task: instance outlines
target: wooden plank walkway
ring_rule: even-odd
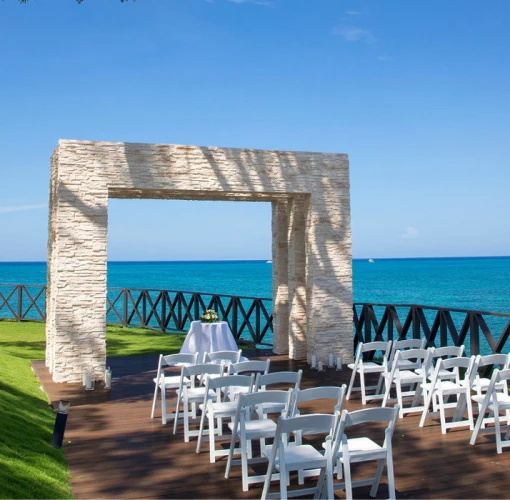
[[[160,419],[150,419],[154,374],[158,356],[135,356],[108,360],[115,378],[111,392],[98,387],[91,393],[74,384],[53,384],[43,361],[32,362],[33,368],[51,401],[70,399],[71,405],[65,438],[65,451],[71,471],[73,494],[78,498],[260,498],[262,486],[252,485],[249,492],[242,493],[240,467],[234,466],[230,480],[224,479],[226,459],[221,458],[214,464],[209,463],[208,445],[204,442],[202,454],[195,454],[196,440],[184,444],[182,432],[173,437],[171,425],[163,426]],[[470,431],[466,429],[452,430],[443,437],[437,420],[430,417],[424,429],[418,427],[418,414],[399,419],[394,438],[394,455],[397,498],[510,498],[510,451],[497,455],[493,435],[483,435],[476,446],[469,446]],[[289,360],[284,356],[271,356],[271,371],[304,369],[302,388],[320,385],[337,385],[348,382],[349,370],[320,373],[309,370],[307,363]],[[354,477],[365,477],[375,469],[364,465],[354,470]],[[354,490],[355,498],[368,498],[369,487]],[[387,498],[386,479],[384,475],[377,498]],[[348,410],[360,409],[358,396],[345,404]],[[314,412],[326,411],[318,404],[308,410]],[[344,491],[337,491],[336,498],[345,498]]]

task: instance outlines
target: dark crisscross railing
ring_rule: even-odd
[[[107,299],[107,324],[151,328],[166,331],[186,332],[189,328],[191,321],[198,320],[205,309],[216,309],[221,320],[227,321],[236,339],[242,339],[250,343],[271,345],[273,326],[272,299],[169,290],[108,288]],[[411,304],[353,303],[353,327],[355,348],[360,341],[391,340],[410,338],[426,338],[428,346],[465,345],[469,354],[488,354],[508,351],[507,341],[510,336],[510,314],[462,309],[435,307]],[[42,285],[14,284],[0,284],[0,319],[45,321],[46,286]]]
[[[262,298],[167,290],[108,288],[107,299],[107,324],[158,329],[162,332],[171,331],[185,332],[189,329],[191,321],[198,320],[206,309],[213,309],[217,311],[220,320],[227,321],[235,338],[262,345],[267,334],[271,337],[273,326],[272,299]],[[45,321],[46,285],[22,285],[0,284],[0,319]]]
[[[272,306],[272,300],[268,298],[261,298],[181,291],[163,290],[109,288],[107,300],[107,321],[111,324],[120,324],[124,326],[136,326],[154,328],[164,331],[188,331],[191,321],[199,320],[203,312],[207,309],[215,309],[221,321],[227,321],[233,334],[236,339],[242,339],[257,344],[263,344],[264,338],[268,332],[272,332],[273,325]]]
[[[499,353],[506,349],[506,344],[510,334],[510,314],[451,308],[446,308],[409,304],[388,304],[356,303],[353,306],[354,340],[355,347],[359,342],[397,340],[408,338],[427,338],[427,346],[465,345],[467,351],[470,355]],[[502,332],[496,336],[492,332]]]

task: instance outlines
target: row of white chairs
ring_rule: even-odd
[[[178,402],[174,420],[174,434],[181,420],[184,425],[184,438],[186,442],[193,436],[197,436],[197,454],[201,451],[202,442],[208,436],[210,461],[214,462],[218,456],[228,455],[225,477],[229,477],[232,465],[241,465],[243,491],[247,491],[250,484],[264,482],[263,498],[270,497],[269,488],[272,480],[280,480],[280,496],[286,498],[290,471],[298,470],[298,483],[303,486],[305,477],[318,476],[317,486],[312,489],[298,489],[299,495],[313,493],[317,496],[330,498],[334,489],[345,489],[348,497],[352,497],[352,486],[371,484],[375,495],[386,463],[391,498],[395,498],[391,450],[391,438],[399,409],[373,409],[350,413],[341,410],[347,387],[322,387],[300,390],[302,372],[269,372],[269,362],[252,361],[237,363],[232,358],[228,367],[220,356],[204,357],[205,363],[196,364],[197,357],[161,356],[156,379],[152,414],[154,418],[157,396],[161,395],[164,423],[170,416],[166,415],[165,394],[170,385],[177,389]],[[388,425],[384,443],[378,444],[368,438],[346,439],[345,428],[373,421],[384,421]],[[351,481],[350,463],[365,460],[378,460],[376,475],[368,480]],[[331,415],[300,415],[300,406],[315,399],[331,399]],[[304,435],[320,433],[328,434],[322,450],[318,450],[303,440]],[[222,439],[224,419],[230,419],[228,426],[231,432],[229,449],[216,449],[216,438]],[[267,473],[259,476],[249,475],[249,464],[266,461],[269,465]],[[181,364],[181,376],[169,379],[164,373],[164,365]],[[189,430],[189,423],[194,412],[194,404],[201,410],[199,431]],[[252,440],[260,441],[260,456],[253,457]],[[270,390],[274,384],[290,384],[289,390]],[[336,470],[339,483],[333,485],[333,470]],[[276,423],[267,414],[281,414]],[[182,403],[183,419],[178,418]],[[273,439],[273,444],[265,445],[268,438]],[[240,459],[234,459],[235,454],[240,454]]]
[[[390,391],[394,386],[401,417],[408,413],[416,412],[421,413],[420,426],[423,427],[432,403],[433,413],[439,413],[442,434],[446,433],[449,428],[468,426],[473,432],[470,444],[475,444],[478,434],[484,430],[495,431],[497,452],[501,453],[503,447],[510,446],[510,396],[508,388],[508,379],[510,371],[510,354],[494,354],[483,356],[464,357],[464,346],[423,349],[423,341],[413,339],[392,343],[406,350],[393,349],[390,342],[376,342],[359,345],[354,363],[348,366],[353,369],[347,397],[350,397],[356,375],[360,376],[360,388],[364,405],[369,400],[382,399],[382,407],[386,406],[390,396]],[[366,373],[375,373],[379,375],[378,384],[371,387],[376,393],[367,396],[364,378]],[[376,352],[383,351],[383,361],[379,363],[372,361],[364,361],[363,354]],[[492,379],[479,374],[481,368],[485,369],[493,367]],[[473,402],[478,405],[478,416],[476,426],[474,425]],[[504,440],[501,439],[501,423],[506,423],[507,431]],[[453,409],[453,418],[447,422],[446,412]],[[410,406],[404,406],[404,398],[413,400]],[[467,407],[468,419],[463,419],[464,411]],[[487,429],[487,424],[494,423],[494,429]],[[505,416],[501,417],[500,412],[505,412]]]

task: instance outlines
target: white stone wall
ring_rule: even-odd
[[[106,260],[108,197],[264,201],[273,203],[273,292],[275,323],[275,352],[288,353],[291,358],[308,358],[314,353],[325,360],[330,352],[352,357],[352,282],[348,159],[346,155],[170,145],[94,142],[61,140],[52,158],[48,263],[47,363],[56,382],[75,382],[80,380],[84,368],[93,369],[96,378],[101,378],[105,365]]]

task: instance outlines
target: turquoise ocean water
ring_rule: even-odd
[[[366,260],[353,260],[353,289],[355,302],[417,304],[498,312],[510,312],[510,256],[489,258],[382,259],[371,263]],[[272,265],[264,261],[200,261],[194,262],[109,262],[108,267],[108,286],[113,287],[161,289],[205,292],[270,298]],[[0,263],[0,283],[21,283],[46,284],[46,263]],[[489,325],[499,335],[501,321]]]

